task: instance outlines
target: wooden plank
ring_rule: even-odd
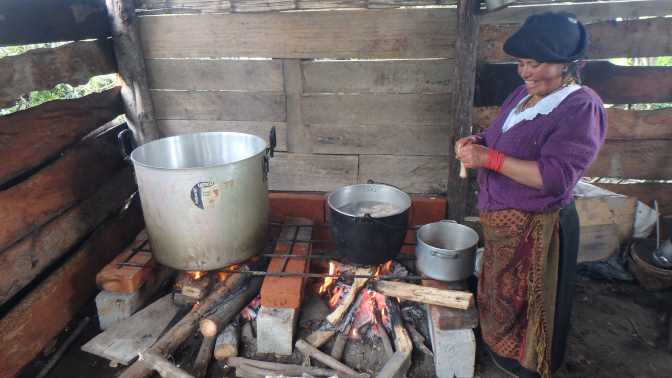
[[[283,91],[283,71],[282,60],[219,60],[145,59],[148,73],[149,87],[153,89],[198,90],[225,90],[248,91]]]
[[[445,194],[447,189],[447,183],[448,157],[420,156],[362,155],[361,154],[359,168],[358,183],[365,183],[369,179],[394,185],[408,193],[419,194],[432,194],[436,195]]]
[[[173,303],[173,297],[171,293],[158,300],[129,318],[95,337],[82,346],[82,350],[111,360],[115,362],[127,365],[135,360],[138,356],[138,349],[151,346],[158,338],[161,333],[178,311],[179,307]]]
[[[56,1],[34,0],[5,0],[0,3],[0,46],[10,46],[54,42],[106,38],[112,35],[110,29],[104,0],[62,0]]]
[[[230,92],[198,91],[151,91],[151,97],[154,104],[155,116],[157,120],[170,119],[193,120],[242,121],[277,122],[284,122],[286,117],[285,96],[283,92]]]
[[[393,125],[336,125],[310,124],[310,148],[313,153],[328,154],[370,154],[381,155],[385,154],[400,155],[439,156],[455,156],[450,150],[451,143],[444,126],[415,126]]]
[[[308,124],[375,125],[387,124],[400,125],[451,125],[450,94],[365,94],[335,95],[326,94],[322,95],[303,95],[302,104],[303,123]]]
[[[606,104],[626,104],[672,102],[672,67],[659,66],[645,67],[635,67],[619,66],[606,61],[588,61],[581,74],[583,84],[597,92]],[[524,83],[517,72],[517,64],[483,64],[478,67],[477,84],[477,92],[475,98],[475,106],[500,106],[512,91]]]
[[[672,167],[669,163],[672,158],[672,141],[666,140],[635,140],[631,141],[619,140],[607,140],[600,151],[597,160],[589,167],[584,176],[589,177],[596,177],[619,178],[653,180],[666,180],[672,177]]]
[[[0,117],[0,150],[3,156],[3,161],[0,165],[0,189],[3,184],[27,171],[55,158],[66,149],[71,147],[87,134],[120,115],[123,111],[119,94],[119,87],[97,94],[92,94],[79,99],[51,101],[33,108]]]
[[[590,43],[586,55],[586,59],[602,59],[626,57],[652,57],[672,55],[672,20],[668,18],[655,18],[651,19],[630,20],[615,22],[608,21],[585,25]],[[491,63],[502,62],[509,62],[514,59],[504,53],[502,47],[505,41],[518,30],[519,26],[510,26],[492,25],[481,28],[478,46],[478,60]]]
[[[76,253],[0,320],[0,368],[6,378],[16,377],[29,362],[41,352],[46,343],[56,337],[72,318],[97,290],[95,284],[95,274],[134,239],[137,234],[144,226],[139,200],[136,199],[130,207],[119,216],[100,227]]]
[[[310,128],[302,120],[301,98],[302,88],[301,68],[299,59],[283,59],[283,72],[284,90],[286,97],[287,131],[288,145],[288,150],[294,153],[310,153]]]
[[[346,12],[285,12],[252,14],[200,15],[161,17],[140,17],[141,42],[147,58],[228,57],[301,58],[362,58],[395,59],[440,58],[452,56],[454,43],[453,34],[456,12],[452,9],[393,9],[389,10],[354,10]]]
[[[111,129],[97,137],[75,146],[53,163],[25,181],[0,193],[0,250],[2,250],[67,209],[108,179],[115,172],[121,169],[125,164],[118,147],[117,134],[125,125]]]
[[[285,122],[263,122],[241,121],[213,121],[191,120],[158,120],[157,124],[159,131],[166,137],[191,133],[208,132],[236,132],[245,133],[257,136],[267,141],[269,133],[272,127],[276,128],[277,143],[276,147],[276,151],[287,151],[287,128]]]
[[[75,86],[86,84],[91,77],[113,73],[117,71],[111,40],[100,40],[96,41],[74,42],[60,47],[35,49],[19,55],[0,58],[0,102],[0,108],[6,108],[14,106],[19,96],[35,91],[49,90],[61,82]]]
[[[406,60],[370,61],[301,61],[301,68],[304,84],[304,93],[358,93],[362,94],[373,93],[451,93],[454,70],[454,59],[440,59],[438,60],[420,60],[414,61]]]
[[[550,11],[554,12],[565,11],[576,15],[578,20],[585,25],[601,21],[611,21],[618,18],[627,19],[670,14],[671,5],[668,0],[630,1],[604,1],[597,3],[592,3],[558,4],[547,1],[542,4],[525,4],[529,2],[517,0],[516,5],[494,12],[484,12],[479,23],[483,25],[494,25],[511,24],[522,25],[529,15]],[[563,3],[571,3],[571,1],[563,1]]]
[[[107,218],[122,208],[125,202],[137,189],[132,167],[128,166],[116,174],[83,200],[63,213],[9,247],[0,254],[0,304],[4,303],[41,273],[57,259],[66,253]]]
[[[636,140],[659,139],[672,139],[672,108],[666,108],[650,110],[624,110],[612,108],[606,108],[608,123],[606,139],[611,140]],[[500,108],[496,107],[480,107],[474,109],[474,116],[471,123],[489,127],[492,123],[499,112]]]
[[[590,261],[597,261],[608,258],[620,250],[619,237],[619,233],[618,226],[614,223],[600,225],[582,226],[580,228],[579,249],[577,262]]]
[[[270,158],[269,190],[288,191],[319,191],[326,192],[357,183],[358,156],[328,155],[319,155],[297,154],[277,153],[274,158]]]
[[[619,245],[624,245],[632,237],[635,213],[636,213],[637,198],[615,196],[613,197],[577,198],[575,201],[581,227],[593,226],[609,224],[616,224],[618,229],[618,235]]]

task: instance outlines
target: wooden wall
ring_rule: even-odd
[[[138,0],[141,33],[159,129],[166,136],[198,131],[235,130],[264,136],[273,124],[279,131],[279,153],[271,162],[270,189],[284,191],[328,191],[370,179],[395,184],[411,194],[447,195],[448,162],[454,155],[446,131],[450,126],[456,9],[452,8],[390,9],[402,5],[452,5],[455,1],[244,1]],[[636,20],[628,19],[669,13],[671,1],[656,1],[549,4],[523,0],[520,6],[481,15],[474,123],[488,126],[502,101],[522,81],[500,47],[528,15],[550,10],[565,10],[575,13],[586,26],[591,42],[584,76],[586,84],[594,89],[609,103],[672,102],[672,67],[616,67],[603,60],[609,58],[672,55],[672,20],[663,18]],[[671,110],[628,111],[611,109],[608,142],[586,175],[636,179],[666,179],[672,177],[668,156]],[[340,7],[344,9],[316,12],[274,12],[274,11]],[[668,192],[667,185],[663,185],[645,201]],[[218,59],[235,57],[262,58],[258,60]]]
[[[119,216],[132,194],[137,190],[132,169],[119,153],[116,134],[127,126],[109,123],[123,113],[119,87],[78,99],[50,101],[32,108],[0,117],[0,263],[0,368],[3,377],[16,377],[46,344],[60,333],[96,291],[95,274],[130,243],[144,226],[137,199]],[[0,108],[12,107],[19,96],[65,83],[75,86],[88,83],[90,77],[117,72],[104,0],[8,0],[0,3],[0,47],[88,39],[54,48],[34,49],[20,55],[0,58]]]

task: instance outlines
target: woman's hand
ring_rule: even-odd
[[[462,147],[469,144],[475,144],[475,142],[473,138],[471,137],[466,137],[458,140],[455,144],[455,153],[457,154],[461,147]]]
[[[488,154],[490,150],[486,147],[475,144],[470,138],[461,138],[456,144],[457,157],[463,164],[467,168],[475,169],[484,168],[487,160]],[[465,141],[465,143],[461,144],[459,143]]]

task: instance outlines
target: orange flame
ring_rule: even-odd
[[[324,283],[320,288],[319,290],[319,294],[323,294],[327,291],[329,287],[336,279],[335,277],[326,277]],[[336,266],[333,262],[329,262],[329,275],[333,275],[336,270]]]
[[[337,288],[329,301],[329,305],[330,305],[333,309],[340,298],[340,296],[343,290],[343,288]]]

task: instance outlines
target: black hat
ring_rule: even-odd
[[[587,35],[584,27],[574,16],[564,11],[555,13],[549,12],[529,16],[521,28],[504,43],[503,50],[508,54],[520,58],[533,59],[540,63],[547,62],[573,62],[583,57],[586,51],[588,43]]]

